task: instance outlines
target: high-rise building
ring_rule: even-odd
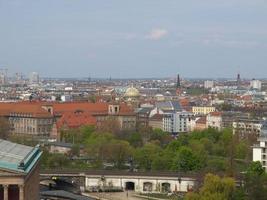
[[[241,77],[239,73],[237,75],[237,88],[240,88],[241,84]]]
[[[207,89],[215,87],[214,86],[214,81],[210,80],[206,80],[204,83],[204,88]]]
[[[29,81],[31,83],[39,83],[39,74],[37,72],[33,72],[30,74]]]
[[[163,130],[170,133],[182,133],[190,131],[190,122],[193,116],[193,114],[189,112],[185,112],[183,111],[181,112],[172,112],[164,113],[163,116]]]
[[[264,122],[263,122],[261,130],[260,135],[258,138],[258,142],[260,143],[254,145],[253,148],[253,162],[260,161],[262,165],[266,172],[267,170],[267,125],[266,121]]]
[[[2,73],[0,73],[0,84],[2,85],[7,83],[7,78],[6,74]]]
[[[261,85],[262,85],[261,81],[253,79],[250,83],[250,87],[253,89],[261,90]]]

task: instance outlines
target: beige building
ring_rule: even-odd
[[[153,128],[154,129],[162,129],[163,131],[163,115],[161,114],[157,114],[153,115],[150,119],[149,117],[149,126]]]
[[[192,109],[193,114],[198,115],[206,115],[212,112],[215,112],[215,107],[209,106],[193,106]]]
[[[39,104],[35,103],[0,103],[0,116],[5,118],[8,120],[10,124],[11,132],[15,134],[22,134],[42,136],[49,136],[51,132],[54,118],[53,115]]]
[[[41,152],[38,147],[31,147],[14,143],[4,140],[0,140],[0,155],[1,153],[0,162],[0,199],[7,200],[35,200],[39,199],[39,163]]]
[[[96,117],[96,126],[99,127],[100,127],[106,123],[111,122],[117,122],[118,128],[121,130],[135,130],[136,128],[136,114],[130,110],[128,110],[128,108],[122,105],[118,104],[110,104],[108,108],[108,112],[106,113],[96,113],[92,115],[95,117]]]

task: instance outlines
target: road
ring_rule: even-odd
[[[135,197],[132,195],[136,193],[133,193],[135,192],[129,191],[127,197],[127,192],[118,192],[110,193],[112,192],[106,193],[89,193],[92,197],[94,197],[92,196],[97,197],[104,200],[141,200],[142,198]]]

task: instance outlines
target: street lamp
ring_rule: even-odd
[[[105,190],[105,177],[103,174],[100,179],[101,179],[102,183],[103,190],[102,191],[103,193],[102,198],[104,198]]]

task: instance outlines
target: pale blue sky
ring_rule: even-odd
[[[0,0],[0,66],[8,66],[10,73],[21,72],[26,74],[32,71],[39,72],[41,76],[62,77],[107,77],[111,76],[120,78],[131,77],[159,77],[174,76],[178,72],[184,77],[235,77],[238,71],[242,77],[267,77],[267,0],[261,0]]]

